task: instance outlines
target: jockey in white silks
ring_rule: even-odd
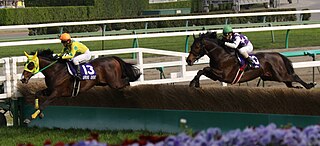
[[[230,42],[225,42],[225,45],[231,48],[238,49],[240,53],[245,59],[248,63],[250,67],[252,67],[254,66],[254,62],[250,56],[249,58],[249,53],[252,53],[253,51],[253,46],[252,44],[246,36],[242,34],[236,33],[234,33],[231,26],[229,25],[225,25],[223,29],[223,33],[224,37]]]

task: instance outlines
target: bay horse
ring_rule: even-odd
[[[31,120],[38,117],[42,118],[44,113],[40,112],[46,108],[52,101],[58,97],[72,97],[74,90],[74,84],[77,79],[73,76],[68,73],[68,69],[66,61],[60,59],[58,60],[53,57],[53,51],[49,49],[44,50],[39,50],[35,53],[31,53],[32,55],[25,53],[28,59],[21,77],[21,82],[27,84],[30,78],[38,72],[42,72],[45,77],[45,83],[47,88],[43,90],[37,92],[35,96],[35,106],[36,110],[31,116]],[[130,85],[130,82],[137,81],[141,74],[138,68],[132,65],[134,64],[127,63],[120,58],[115,56],[110,57],[101,57],[90,61],[91,66],[89,71],[95,71],[95,78],[88,80],[82,80],[78,81],[78,88],[77,93],[85,92],[94,86],[108,86],[114,89],[120,89]],[[46,100],[39,106],[38,103],[38,99],[41,97],[45,97]],[[26,119],[24,123],[29,123],[30,119]]]
[[[259,77],[264,81],[276,81],[285,83],[286,86],[290,88],[302,88],[291,84],[294,82],[299,82],[304,88],[309,89],[316,85],[313,83],[306,83],[295,73],[293,68],[292,63],[288,58],[277,52],[259,52],[254,55],[258,58],[260,63],[260,67],[256,69],[244,69],[243,77],[234,82],[240,68],[239,61],[236,56],[236,52],[235,49],[229,48],[224,45],[224,41],[218,38],[216,32],[208,32],[204,34],[200,34],[197,39],[193,34],[194,41],[192,45],[188,56],[186,60],[187,64],[191,66],[193,65],[195,61],[206,55],[210,58],[209,67],[206,67],[198,71],[197,74],[189,84],[190,87],[200,87],[199,79],[202,74],[209,78],[215,81],[217,80],[222,82],[229,83],[240,83],[249,81]]]

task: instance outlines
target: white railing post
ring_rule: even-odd
[[[18,83],[17,68],[17,59],[18,58],[14,57],[12,59],[11,57],[12,63],[11,63],[12,79],[12,83],[13,83],[12,87],[14,95],[12,96],[17,97],[18,97],[17,83]]]
[[[137,58],[137,64],[140,70],[141,75],[139,79],[139,81],[142,81],[143,83],[144,79],[144,73],[143,58],[143,49],[141,48],[135,48],[138,49]]]
[[[7,97],[11,97],[12,95],[12,89],[11,80],[10,65],[10,58],[3,58],[4,60],[4,68],[5,80],[4,89],[4,93],[8,94],[7,95]]]
[[[10,59],[12,60],[11,67],[12,79],[12,83],[13,97],[20,97],[22,96],[20,92],[18,92],[18,90],[17,85],[20,78],[20,73],[18,73],[18,63],[24,62],[28,59],[24,56],[19,56],[21,57],[11,57]],[[38,75],[37,77],[39,77]]]
[[[182,63],[180,71],[181,73],[182,78],[185,78],[186,76],[186,57],[185,56],[181,56],[181,63]]]

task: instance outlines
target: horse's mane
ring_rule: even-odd
[[[216,44],[222,48],[228,53],[231,54],[229,53],[234,53],[235,51],[235,49],[232,49],[224,45],[225,40],[222,39],[224,38],[218,38],[217,32],[215,32],[207,31],[206,33],[202,33],[199,35],[199,39],[207,39],[212,42]]]
[[[47,58],[51,60],[54,60],[53,56],[54,52],[50,49],[49,48],[47,49],[36,49],[38,50],[30,53],[30,55],[34,55],[37,51],[38,52],[38,57],[42,57]]]

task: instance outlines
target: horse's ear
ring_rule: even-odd
[[[193,34],[193,38],[195,39],[195,34]]]
[[[25,56],[28,58],[29,58],[29,55],[24,51]]]
[[[33,60],[38,57],[37,56],[38,51],[37,50],[32,59]]]

